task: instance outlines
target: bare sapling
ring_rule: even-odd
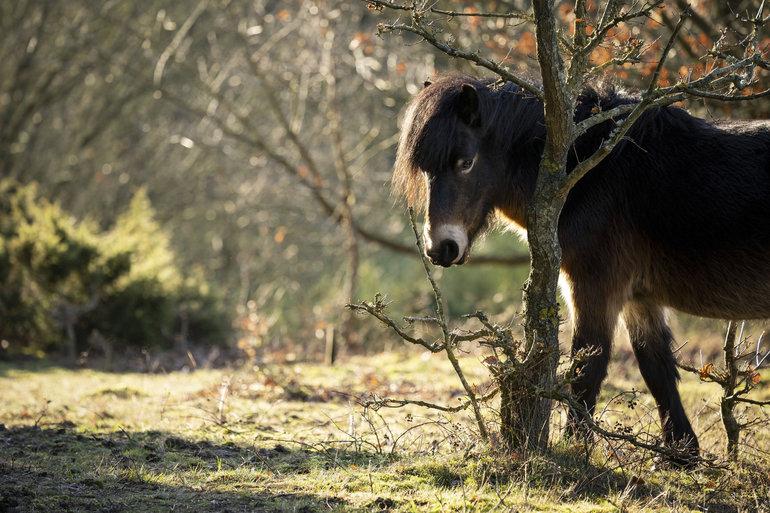
[[[770,406],[770,400],[758,400],[746,396],[761,383],[761,376],[758,371],[770,356],[770,350],[763,351],[764,332],[758,337],[755,344],[750,344],[750,338],[744,335],[746,323],[730,321],[727,326],[722,352],[722,364],[717,366],[709,361],[698,368],[682,363],[678,364],[681,369],[698,375],[702,381],[718,384],[722,390],[720,401],[720,414],[727,441],[727,455],[733,461],[737,461],[739,454],[739,448],[742,432],[763,419],[742,420],[746,412],[740,412],[737,408],[740,404],[761,407]]]

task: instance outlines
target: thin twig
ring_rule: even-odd
[[[410,207],[409,212],[410,221],[415,237],[421,260],[427,277],[433,290],[436,302],[436,312],[441,328],[444,339],[444,350],[465,390],[474,413],[482,440],[486,443],[489,441],[489,435],[474,390],[467,381],[455,354],[454,353],[452,341],[446,320],[441,292],[434,279],[430,270],[430,265],[427,258],[423,242],[417,227],[414,209]]]
[[[374,398],[360,401],[362,405],[368,407],[375,407],[398,408],[410,405],[414,405],[446,412],[454,413],[462,411],[472,405],[470,399],[456,406],[447,406],[420,400],[393,398]],[[476,402],[483,403],[495,397],[499,391],[499,387],[494,387],[484,395],[476,397]]]

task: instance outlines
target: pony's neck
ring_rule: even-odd
[[[544,106],[541,101],[513,87],[505,88],[491,93],[494,100],[491,121],[487,133],[487,146],[494,160],[500,163],[497,170],[498,182],[496,186],[499,192],[495,200],[495,209],[502,219],[521,235],[526,233],[526,213],[533,194],[545,140]]]
[[[496,202],[495,207],[496,212],[503,222],[520,235],[526,236],[527,224],[526,219],[527,211],[533,194],[535,181],[537,174],[537,168],[525,173],[516,173],[520,180],[525,180],[526,182],[515,183],[514,180],[509,179],[506,187],[501,188],[500,200]]]
[[[502,178],[498,188],[500,192],[495,206],[497,211],[506,223],[511,224],[515,231],[526,234],[526,212],[533,196],[546,135],[544,117],[544,107],[542,102],[530,96],[521,98],[517,101],[509,101],[504,91],[493,93],[499,103],[495,111],[496,115],[495,123],[489,127],[493,146],[504,151],[505,168],[498,173]],[[576,101],[575,120],[580,121],[594,115],[596,108],[608,110],[622,104],[634,103],[639,100],[610,91],[601,93],[589,88],[584,91]],[[614,128],[612,121],[607,121],[594,127],[576,141],[574,148],[569,154],[567,165],[568,172],[577,164],[576,155],[582,160],[596,151]]]

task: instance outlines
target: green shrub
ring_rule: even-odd
[[[167,347],[182,337],[195,342],[222,343],[228,338],[230,324],[221,300],[210,289],[199,272],[186,276],[178,268],[168,235],[155,220],[154,211],[145,191],[140,189],[110,230],[102,231],[91,221],[77,221],[57,205],[38,197],[35,185],[23,186],[10,181],[0,181],[0,336],[12,352],[36,353],[65,348],[73,355],[84,347],[91,334],[96,332],[116,346]]]

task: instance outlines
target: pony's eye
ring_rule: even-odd
[[[470,171],[474,164],[475,163],[475,159],[460,159],[457,163],[457,167],[459,171],[466,173]]]

